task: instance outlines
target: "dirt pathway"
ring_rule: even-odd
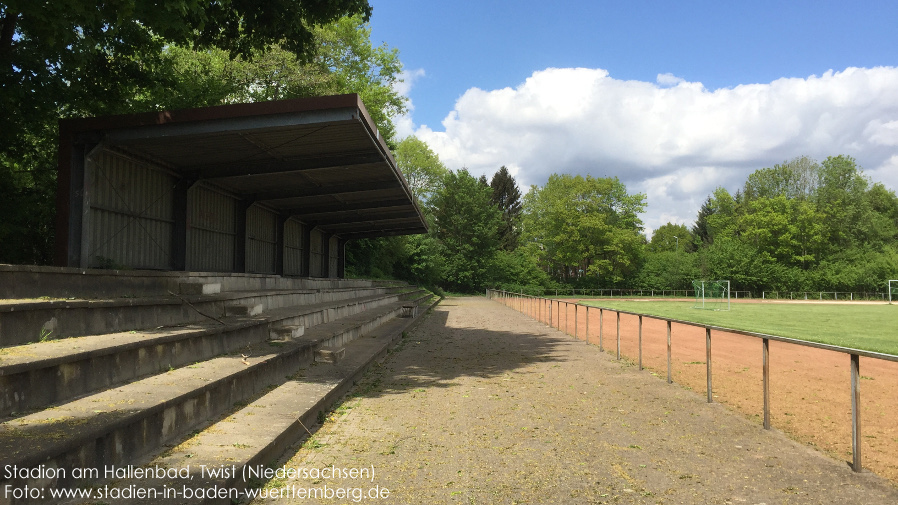
[[[354,393],[292,459],[275,466],[284,469],[338,469],[339,479],[326,474],[310,478],[279,478],[268,483],[268,490],[286,497],[258,503],[339,503],[374,502],[412,504],[584,503],[789,504],[841,503],[898,504],[898,487],[871,473],[855,474],[846,465],[794,442],[775,431],[768,432],[719,404],[707,404],[701,395],[601,353],[597,347],[572,338],[485,298],[448,298],[418,326],[383,363],[367,374]],[[303,489],[321,493],[327,488],[336,499],[305,499]],[[350,473],[373,471],[371,478]]]

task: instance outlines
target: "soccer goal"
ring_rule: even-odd
[[[892,304],[893,300],[893,292],[895,295],[896,299],[898,299],[898,280],[889,280],[888,283],[889,300],[889,304]]]
[[[695,303],[693,308],[726,311],[730,310],[730,281],[726,280],[715,280],[711,281],[701,280],[694,280],[693,285],[695,296]],[[898,288],[898,283],[895,287]]]

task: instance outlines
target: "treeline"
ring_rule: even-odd
[[[898,277],[898,198],[881,184],[870,181],[851,158],[837,155],[819,163],[804,157],[754,172],[734,195],[720,187],[705,201],[692,226],[667,223],[646,239],[639,215],[646,207],[645,194],[630,194],[618,179],[557,174],[522,195],[512,174],[502,166],[491,178],[472,176],[467,170],[449,171],[423,142],[413,137],[398,141],[393,119],[407,110],[407,100],[395,90],[403,72],[396,48],[372,45],[367,20],[372,11],[367,1],[246,3],[224,10],[202,5],[147,10],[130,1],[113,10],[85,0],[73,0],[62,17],[51,2],[17,3],[15,10],[0,2],[0,107],[4,111],[0,133],[0,263],[49,264],[54,240],[58,119],[358,92],[392,150],[431,227],[425,235],[351,241],[347,249],[347,271],[356,276],[397,278],[458,292],[481,292],[486,286],[537,292],[558,286],[599,287],[690,288],[693,278],[729,279],[738,290],[883,290],[885,279]]]
[[[735,195],[720,187],[704,202],[691,229],[668,224],[656,231],[649,244],[645,264],[635,285],[649,287],[688,287],[693,277],[728,279],[740,290],[845,291],[883,291],[887,280],[898,275],[898,200],[894,192],[864,176],[853,158],[846,156],[832,156],[819,163],[807,157],[800,157],[779,165],[754,171]],[[674,251],[672,236],[678,236],[683,250]]]
[[[733,290],[745,291],[884,291],[886,280],[898,276],[898,196],[865,176],[852,157],[835,155],[819,163],[805,156],[754,172],[734,194],[718,187],[704,202],[692,226],[668,223],[660,227],[647,240],[639,214],[645,207],[645,194],[630,194],[618,178],[599,178],[553,174],[544,186],[534,186],[522,197],[511,174],[502,166],[491,179],[474,177],[465,170],[449,172],[422,141],[410,136],[399,144],[396,157],[428,217],[432,227],[428,235],[361,241],[350,246],[351,271],[358,276],[395,276],[426,285],[462,292],[479,292],[487,286],[536,293],[559,287],[606,288],[691,289],[694,279],[729,279]]]

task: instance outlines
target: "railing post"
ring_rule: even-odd
[[[770,429],[770,417],[769,394],[769,339],[765,338],[763,340],[763,391],[764,415],[763,419],[764,423],[764,429]]]
[[[589,306],[585,306],[585,340],[588,344],[589,342]]]
[[[667,323],[667,383],[670,384],[674,382],[671,376],[670,369],[670,320]]]
[[[564,330],[566,334],[570,335],[569,326],[569,302],[565,302],[564,316],[565,322],[565,330]]]
[[[712,375],[711,345],[711,329],[706,327],[706,363],[707,385],[707,399],[708,403],[713,403]]]
[[[859,361],[859,355],[855,354],[851,354],[851,394],[852,416],[852,438],[853,470],[856,472],[862,472],[862,460],[861,456],[862,450],[861,424],[860,401],[860,384]]]
[[[617,336],[616,340],[617,344],[616,359],[619,360],[621,355],[620,352],[620,312],[618,311],[616,312],[617,316],[616,318],[617,324]]]
[[[643,370],[642,361],[642,344],[643,316],[639,314],[639,322],[638,345],[638,370]]]

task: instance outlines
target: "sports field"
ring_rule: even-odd
[[[730,311],[718,311],[693,309],[694,301],[628,300],[613,299],[579,300],[585,304],[725,327],[884,353],[898,355],[898,305],[874,304],[859,302],[841,304],[824,302],[816,303],[740,302],[731,304]]]
[[[693,309],[694,300],[665,301],[640,299],[564,299],[558,301],[574,302],[687,321],[898,355],[898,306],[874,302],[733,302],[730,312]],[[853,456],[850,360],[847,354],[772,340],[769,347],[769,408],[772,426],[838,459],[850,462]],[[504,302],[556,328],[635,364],[638,359],[644,367],[662,379],[670,372],[673,381],[700,394],[707,393],[707,346],[705,331],[699,326],[672,323],[670,351],[664,319],[644,318],[641,333],[637,316],[622,313],[618,324],[614,313],[604,313],[604,326],[599,310],[575,310],[576,304],[541,303],[537,300],[510,298]],[[898,400],[893,393],[898,382],[898,362],[862,356],[859,360],[863,466],[898,482],[898,434],[894,421]],[[713,402],[726,404],[760,425],[764,408],[762,372],[763,358],[761,339],[717,330],[712,332]]]

